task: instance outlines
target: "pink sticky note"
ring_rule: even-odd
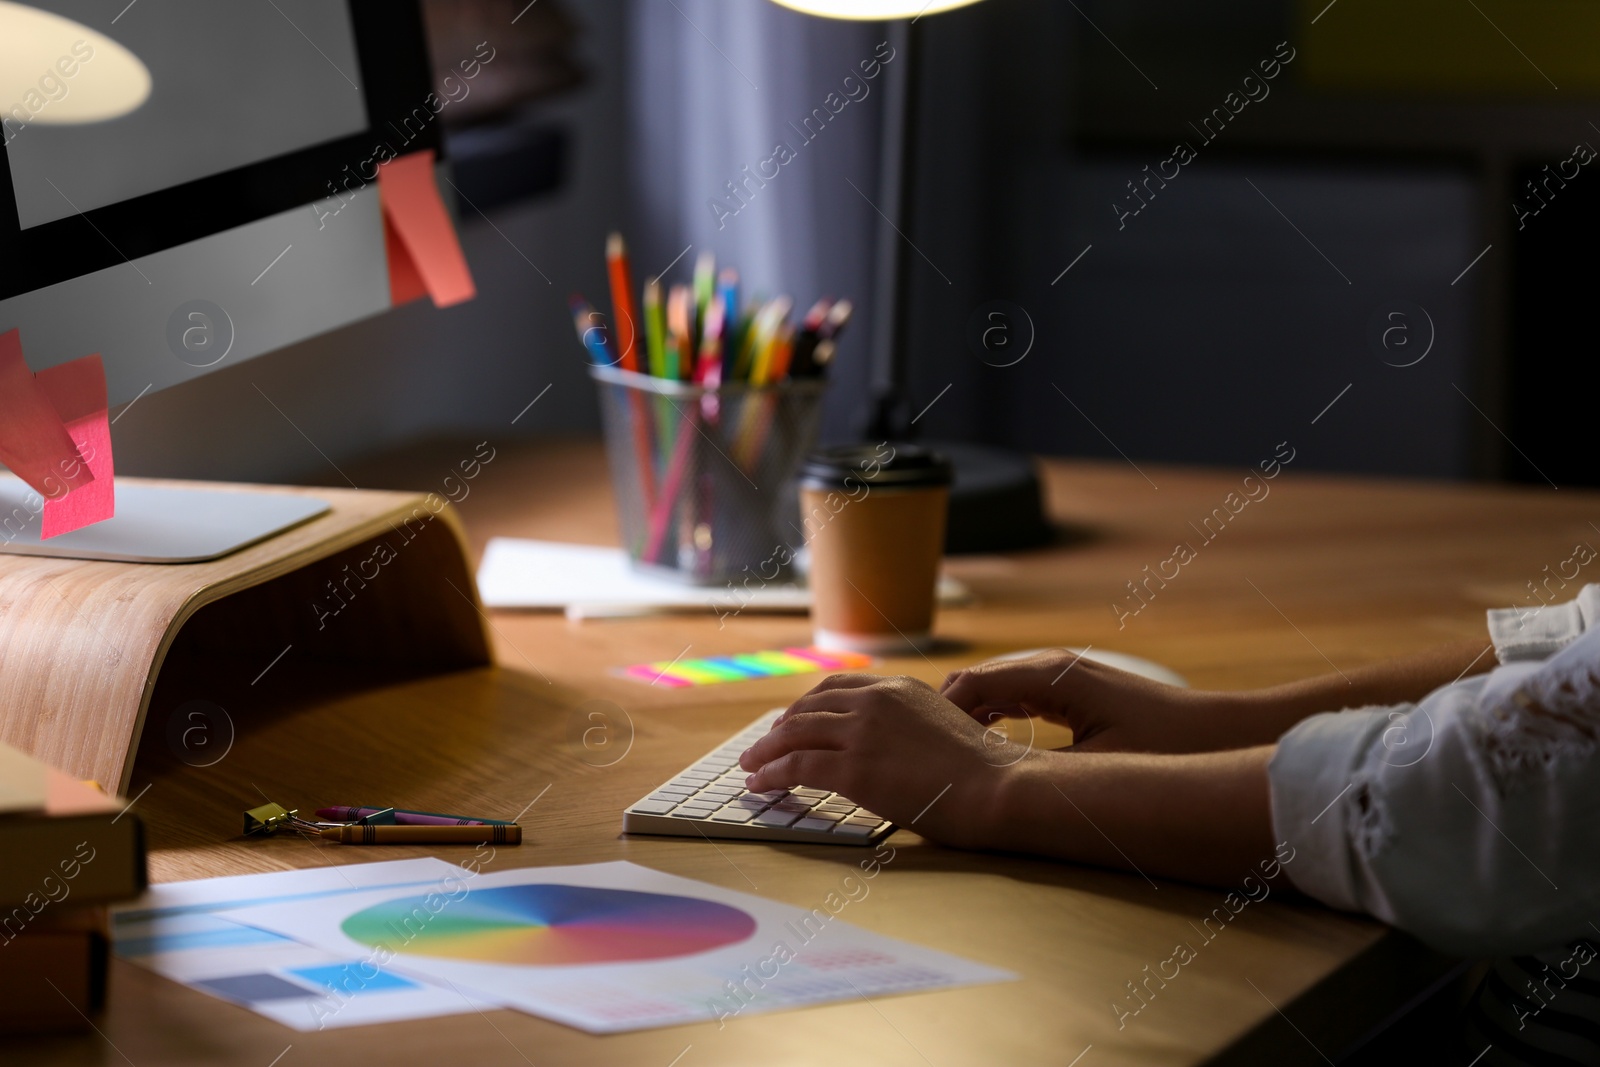
[[[35,375],[37,382],[64,423],[67,431],[93,475],[93,481],[73,488],[66,496],[46,500],[43,511],[41,538],[50,538],[111,517],[114,513],[114,468],[107,407],[107,386],[101,357],[95,354],[44,370]]]
[[[399,304],[422,294],[417,285],[418,278],[437,307],[447,307],[475,297],[475,286],[451,220],[440,195],[435,178],[433,150],[429,149],[402,156],[379,164],[378,181],[383,212],[391,281],[391,298]]]
[[[385,214],[383,225],[391,294],[391,304],[396,307],[429,294],[427,286],[389,218]]]
[[[14,329],[0,335],[0,462],[48,500],[74,488],[91,483],[94,477],[90,466],[83,461],[62,419],[24,361],[19,331]]]

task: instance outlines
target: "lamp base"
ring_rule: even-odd
[[[921,443],[952,461],[955,476],[951,489],[945,551],[950,554],[999,552],[1031,548],[1049,543],[1053,535],[1044,513],[1042,487],[1033,459],[1024,453],[978,444],[934,441]]]

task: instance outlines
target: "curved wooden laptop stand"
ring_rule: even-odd
[[[490,663],[490,652],[461,524],[443,498],[432,494],[323,488],[224,486],[207,487],[316,496],[331,505],[328,513],[222,558],[191,564],[149,564],[0,555],[0,739],[78,777],[93,779],[110,791],[125,793],[156,683],[181,633],[184,655],[173,658],[174,672],[213,652],[261,673],[293,650],[322,659],[393,665],[398,672],[445,671]],[[157,486],[182,483],[118,479]]]

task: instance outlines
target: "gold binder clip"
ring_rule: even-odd
[[[244,835],[271,835],[282,829],[294,827],[296,821],[297,811],[286,809],[277,803],[270,802],[244,812]]]

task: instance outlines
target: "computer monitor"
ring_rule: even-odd
[[[108,5],[102,0],[0,1],[0,332],[19,327],[29,365],[36,370],[99,352],[114,407],[388,309],[391,303],[384,230],[376,183],[377,164],[392,156],[442,147],[421,14],[416,0],[272,0],[266,4],[183,0]],[[169,494],[152,501],[136,486],[118,486],[118,517],[41,543],[33,524],[0,523],[0,549],[57,555],[173,561],[221,554],[309,516],[270,507],[200,543],[180,535],[244,510],[239,497],[198,505],[192,517]],[[0,484],[0,519],[43,505],[19,480]]]

